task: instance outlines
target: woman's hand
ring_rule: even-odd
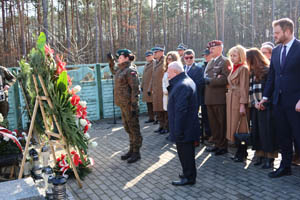
[[[240,104],[240,115],[246,115],[246,111],[245,104]]]
[[[260,110],[260,105],[258,101],[256,104],[255,102],[255,108],[258,110]]]

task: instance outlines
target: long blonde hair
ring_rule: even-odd
[[[170,55],[172,58],[172,62],[176,61],[180,61],[180,57],[177,51],[171,51],[169,52],[168,52],[166,56],[165,56],[163,68],[163,69],[165,73],[168,69],[168,64],[167,60]]]

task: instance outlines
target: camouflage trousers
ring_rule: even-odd
[[[9,110],[9,105],[7,101],[4,101],[0,102],[0,112],[4,118],[7,118]]]
[[[138,107],[134,110],[136,110],[136,114],[133,115],[130,106],[123,106],[119,107],[121,108],[122,119],[124,128],[128,134],[129,136],[130,147],[129,150],[131,152],[139,152],[140,149],[142,145],[142,141],[143,139],[141,135],[138,114]]]

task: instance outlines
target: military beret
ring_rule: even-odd
[[[202,56],[207,55],[211,54],[210,53],[210,52],[209,48],[207,48],[202,52]]]
[[[165,47],[163,46],[158,45],[154,47],[150,50],[154,53],[158,51],[164,51],[165,49]]]
[[[209,48],[217,46],[220,46],[224,43],[220,40],[212,40],[214,41],[210,41],[207,45],[207,48]]]
[[[129,50],[127,49],[120,49],[116,52],[116,56],[115,54],[116,58],[119,58],[119,56],[124,55],[124,56],[128,56],[133,53]]]
[[[265,47],[273,49],[275,47],[273,43],[271,42],[266,42],[262,43],[262,48]]]
[[[153,52],[149,50],[150,51],[146,51],[145,56],[146,57],[151,56],[149,55],[153,55]]]
[[[180,43],[177,48],[177,50],[186,50],[187,48],[187,46],[182,43]]]

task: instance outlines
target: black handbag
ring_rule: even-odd
[[[243,133],[239,132],[240,125],[242,118],[242,117],[240,118],[237,129],[234,135],[235,141],[237,145],[241,145],[239,144],[250,146],[252,142],[248,124],[247,116],[245,114],[245,118],[247,126],[247,130],[246,134],[244,131]]]

